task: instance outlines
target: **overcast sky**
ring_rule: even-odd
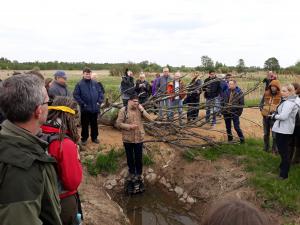
[[[247,66],[263,66],[265,60],[271,57],[276,57],[279,61],[280,65],[284,67],[295,64],[300,58],[300,31],[299,27],[300,17],[299,9],[300,5],[300,0],[179,0],[153,0],[149,1],[139,0],[87,0],[83,1],[69,0],[53,0],[49,1],[33,0],[20,1],[14,0],[0,2],[0,56],[19,61],[66,61],[70,62],[79,61],[104,63],[125,62],[129,61],[138,62],[146,60],[163,65],[169,64],[176,66],[196,66],[201,64],[201,55],[207,55],[214,60],[230,65],[236,65],[239,58],[243,58]]]

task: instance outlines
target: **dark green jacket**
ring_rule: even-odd
[[[57,179],[54,167],[55,160],[46,153],[47,142],[45,142],[23,129],[6,120],[2,125],[0,136],[0,224],[3,225],[61,225],[60,214],[60,205],[57,188]]]

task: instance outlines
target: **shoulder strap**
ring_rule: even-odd
[[[128,107],[126,104],[124,112],[124,119],[123,123],[125,123],[128,118]]]

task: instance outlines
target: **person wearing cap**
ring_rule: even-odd
[[[92,79],[91,73],[92,71],[88,68],[83,69],[83,79],[76,84],[73,95],[75,100],[77,101],[80,106],[81,116],[81,123],[82,127],[81,134],[81,145],[87,145],[87,140],[89,136],[89,124],[91,128],[91,138],[93,143],[99,143],[98,136],[98,128],[97,119],[99,111],[100,106],[103,101],[103,94],[100,86],[96,81]]]
[[[51,100],[52,100],[57,96],[61,96],[70,97],[72,96],[67,87],[66,80],[67,82],[67,76],[65,72],[63,71],[56,71],[54,75],[54,81],[52,82],[50,87],[48,91],[48,94]]]

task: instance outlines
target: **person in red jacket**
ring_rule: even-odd
[[[76,115],[77,104],[71,97],[56,97],[51,106],[48,107],[49,111],[48,117],[46,123],[42,126],[42,130],[49,143],[48,150],[49,154],[57,160],[57,171],[59,183],[59,190],[61,206],[61,219],[64,225],[76,225],[78,208],[80,208],[77,190],[82,180],[83,173],[78,151],[77,143],[79,139],[79,136],[77,130],[77,120]]]

